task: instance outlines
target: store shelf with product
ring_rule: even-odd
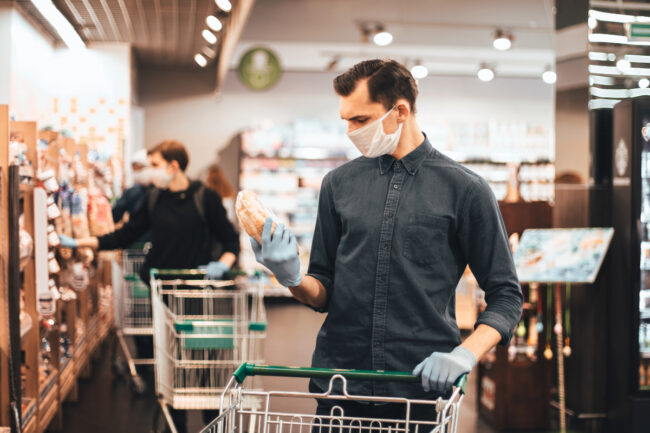
[[[20,401],[22,431],[40,433],[49,428],[53,420],[61,427],[61,402],[76,394],[77,378],[86,368],[92,353],[107,335],[112,326],[110,273],[105,271],[111,260],[109,256],[95,257],[90,250],[75,251],[59,248],[58,233],[68,233],[73,236],[87,236],[94,232],[112,229],[112,220],[106,222],[108,202],[95,185],[92,178],[99,176],[88,161],[86,147],[50,131],[38,133],[36,122],[9,122],[6,106],[0,106],[0,131],[6,113],[9,140],[4,146],[0,141],[0,149],[5,149],[0,160],[1,173],[14,173],[11,179],[2,179],[9,206],[3,206],[4,220],[14,221],[7,231],[16,238],[17,258],[15,271],[9,262],[9,272],[19,275],[16,286],[19,297],[12,295],[12,289],[2,293],[16,312],[0,319],[9,323],[9,335],[16,335],[20,344],[12,344],[2,351],[19,360],[20,372],[1,370],[3,387],[10,377],[22,385],[18,391],[0,392],[2,414],[8,413],[13,401]],[[0,417],[0,425],[9,425],[12,420]],[[86,339],[85,329],[96,329],[95,333]],[[5,359],[0,359],[0,366],[8,365]],[[90,348],[87,341],[94,342]]]

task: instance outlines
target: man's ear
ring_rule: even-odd
[[[175,168],[173,169],[180,171],[180,167],[178,161],[174,160],[173,160],[168,164],[173,167]]]
[[[398,99],[396,104],[398,112],[398,122],[403,122],[408,118],[411,113],[411,111],[409,103],[404,99]]]

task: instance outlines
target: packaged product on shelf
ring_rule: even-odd
[[[58,262],[53,251],[48,252],[48,272],[51,274],[58,274],[61,270]]]
[[[98,189],[95,193],[88,195],[88,219],[90,235],[93,236],[101,236],[108,233],[111,233],[115,228],[113,220],[111,206],[107,198],[99,193]]]
[[[87,205],[87,191],[85,188],[78,191],[73,190],[70,198],[71,208],[71,220],[73,237],[78,238],[82,238],[90,236],[90,233],[87,214],[86,215]],[[77,250],[79,256],[84,263],[87,264],[91,263],[94,259],[94,254],[91,248],[81,248]]]
[[[50,196],[47,200],[47,215],[49,220],[56,220],[57,218],[61,217],[61,212],[59,208],[54,199],[54,197]]]
[[[39,293],[38,296],[38,303],[37,307],[39,315],[45,317],[52,316],[56,311],[56,303],[53,294],[51,290],[47,290]]]
[[[52,168],[47,170],[43,171],[38,175],[38,179],[41,184],[45,190],[49,193],[56,193],[59,189],[59,185],[56,179],[55,172]]]
[[[12,136],[12,137],[9,143],[9,158],[10,164],[15,165],[19,167],[19,172],[20,182],[24,184],[31,184],[34,176],[34,171],[32,163],[27,157],[27,147],[22,138]]]
[[[86,289],[88,285],[89,281],[89,274],[87,269],[83,263],[77,262],[68,265],[62,273],[60,281],[62,285],[67,286],[77,291],[82,291]]]
[[[61,218],[55,220],[55,228],[56,232],[73,238],[71,211],[71,204],[70,199],[71,193],[69,187],[65,186],[58,194],[58,200],[61,211]],[[59,253],[61,257],[67,260],[71,258],[73,254],[73,250],[69,248],[60,248]]]
[[[48,246],[54,248],[58,247],[61,243],[55,228],[54,225],[50,224],[47,228],[47,232]]]
[[[32,255],[33,251],[33,239],[31,235],[24,228],[24,216],[21,214],[19,222],[20,229],[19,232],[19,250],[20,264],[21,270]]]

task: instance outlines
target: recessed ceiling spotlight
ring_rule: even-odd
[[[376,45],[381,46],[387,46],[393,41],[393,37],[391,33],[385,30],[384,26],[377,26],[376,31],[373,37],[373,41]]]
[[[511,34],[507,33],[500,29],[498,29],[494,35],[493,45],[495,49],[502,51],[509,50],[512,46],[513,37]]]
[[[478,71],[477,75],[480,80],[484,82],[489,82],[493,80],[495,76],[495,73],[493,68],[488,66],[485,64],[481,64],[480,68]]]
[[[223,27],[221,21],[216,17],[212,15],[211,15],[206,18],[206,23],[210,29],[211,29],[216,32],[220,31]]]
[[[547,67],[543,73],[542,76],[543,81],[548,84],[554,84],[557,80],[557,75],[555,71],[554,71],[549,67]]]
[[[210,44],[214,44],[217,42],[217,38],[210,30],[204,29],[202,32],[202,36],[205,40],[207,42]]]
[[[425,67],[427,66],[422,65],[420,61],[418,60],[414,66],[412,67],[410,71],[412,75],[415,79],[422,79],[428,76],[429,70]]]
[[[648,88],[648,87],[650,84],[650,80],[649,80],[646,78],[641,78],[638,83],[639,88]]]
[[[194,57],[195,62],[201,67],[205,67],[207,64],[207,59],[201,54],[196,54]]]
[[[230,12],[232,9],[232,5],[230,1],[228,0],[215,0],[216,5],[222,10],[225,12]]]
[[[623,57],[621,57],[616,61],[616,66],[620,72],[625,73],[629,72],[631,68],[631,62],[627,59]]]

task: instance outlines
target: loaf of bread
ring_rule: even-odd
[[[254,238],[261,244],[262,235],[264,223],[268,215],[268,211],[264,207],[254,192],[247,190],[242,190],[237,197],[235,207],[236,213],[241,225],[249,236]],[[276,222],[273,222],[272,229],[272,234],[276,226]]]

